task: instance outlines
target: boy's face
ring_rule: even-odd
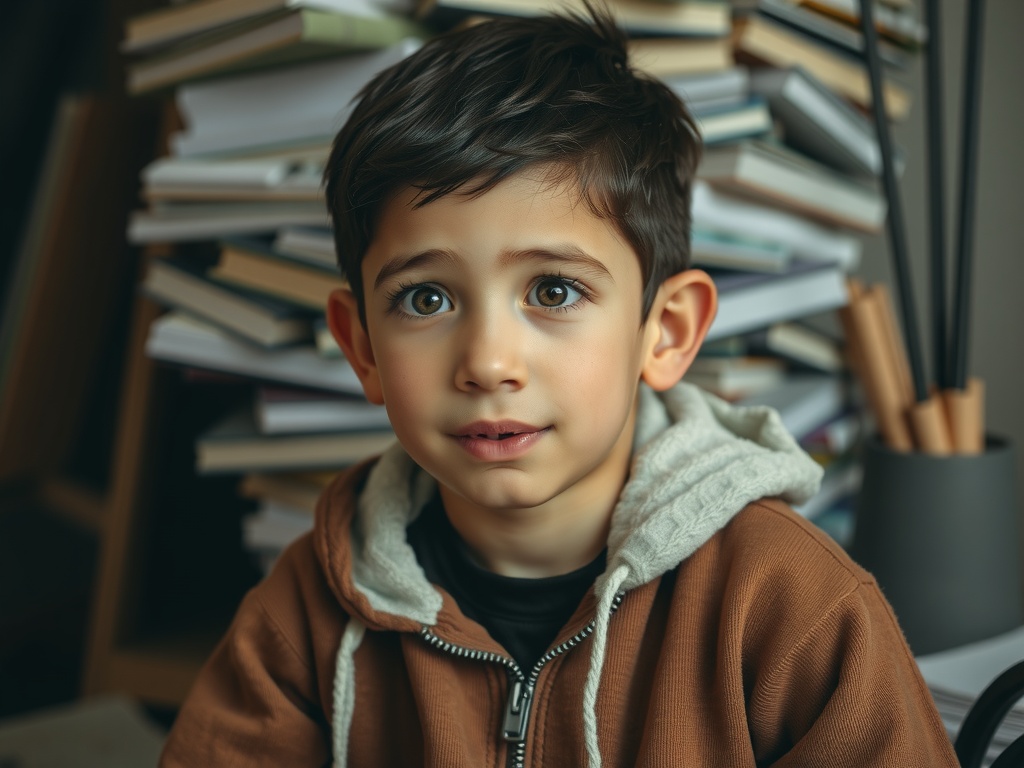
[[[474,508],[512,510],[556,505],[558,509],[610,511],[625,479],[630,456],[637,389],[643,366],[657,340],[656,323],[642,325],[642,277],[636,253],[609,222],[594,215],[572,186],[550,184],[539,174],[518,174],[476,198],[453,194],[414,209],[415,190],[404,190],[383,209],[376,236],[363,261],[368,370],[362,378],[369,399],[385,403],[397,436],[412,458],[438,480],[445,498]]]

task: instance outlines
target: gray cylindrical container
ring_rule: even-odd
[[[914,654],[926,654],[989,637],[1022,624],[1019,509],[1016,497],[1014,451],[1007,441],[990,437],[983,455],[938,457],[892,451],[875,438],[867,439],[864,448],[864,479],[858,502],[851,556],[874,575],[893,607]]]

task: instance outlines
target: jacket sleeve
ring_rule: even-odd
[[[160,761],[161,768],[177,768],[185,766],[293,766],[297,768],[325,766],[330,762],[329,721],[321,705],[320,688],[308,622],[309,600],[294,562],[281,562],[268,579],[252,590],[244,599],[228,631],[202,669],[171,730]]]
[[[782,660],[759,680],[751,698],[752,719],[764,724],[762,743],[754,736],[758,764],[784,768],[799,768],[828,765],[915,768],[954,768],[958,765],[947,733],[894,616],[873,580],[865,574],[855,589],[818,620]]]

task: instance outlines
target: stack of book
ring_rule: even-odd
[[[881,232],[888,210],[880,183],[881,157],[875,127],[868,114],[871,98],[856,0],[733,0],[731,43],[736,81],[732,104],[759,100],[767,105],[772,129],[764,134],[707,142],[693,197],[694,263],[709,269],[718,282],[721,310],[709,334],[712,341],[686,377],[734,401],[775,405],[805,448],[826,467],[822,491],[799,510],[846,544],[852,532],[852,500],[860,485],[860,467],[855,458],[858,439],[868,429],[858,393],[847,381],[843,352],[831,311],[846,303],[846,277],[858,268],[863,236]],[[910,109],[909,90],[900,80],[927,34],[910,3],[884,0],[876,18],[882,38],[885,108],[890,120],[904,120]],[[699,106],[705,92],[693,77],[678,90]]]
[[[175,243],[168,256],[150,259],[141,290],[169,310],[150,326],[145,350],[152,358],[183,368],[190,380],[244,382],[242,398],[195,438],[195,471],[200,474],[234,474],[242,477],[241,495],[254,501],[242,529],[244,543],[266,564],[297,535],[311,526],[313,499],[335,470],[379,452],[394,440],[384,408],[366,403],[357,378],[328,333],[322,314],[330,291],[345,285],[338,272],[320,181],[331,139],[342,124],[355,94],[373,75],[415,51],[429,32],[402,0],[193,0],[139,15],[127,22],[122,48],[128,57],[128,89],[135,93],[161,92],[174,107],[180,129],[168,137],[169,154],[146,166],[141,177],[144,207],[131,215],[127,234],[134,243]],[[281,498],[281,486],[305,488],[306,496]]]
[[[323,310],[330,291],[340,286],[320,179],[331,139],[345,120],[355,94],[374,74],[409,55],[433,32],[483,16],[537,14],[556,8],[583,9],[580,0],[190,0],[129,20],[123,47],[131,58],[129,87],[136,92],[163,91],[172,98],[182,128],[169,137],[169,154],[148,166],[141,177],[145,208],[132,213],[128,236],[136,243],[178,243],[169,258],[154,258],[142,285],[147,294],[171,310],[151,326],[147,352],[157,360],[252,381],[251,398],[197,440],[197,472],[254,473],[329,472],[380,450],[393,437],[380,410],[362,402],[358,382],[324,327]],[[880,231],[887,209],[876,182],[880,164],[873,126],[864,113],[866,76],[856,55],[861,42],[850,16],[853,0],[665,0],[614,0],[610,8],[630,34],[634,65],[663,80],[689,104],[706,145],[693,197],[693,262],[712,272],[720,291],[720,309],[708,338],[743,350],[702,357],[688,377],[734,400],[781,398],[817,384],[818,407],[793,430],[822,456],[847,450],[852,431],[840,348],[835,340],[803,326],[847,303],[846,277],[859,263],[862,234]],[[886,62],[894,69],[905,66],[922,32],[901,5],[882,17]],[[894,77],[885,101],[894,120],[905,116],[910,102]],[[838,499],[856,480],[850,469],[829,498]],[[804,512],[817,518],[835,504],[819,502]],[[277,501],[275,524],[266,530],[284,530]],[[288,408],[294,419],[274,422]]]
[[[268,473],[254,472],[245,474],[240,485],[240,494],[256,502],[257,508],[243,520],[243,542],[247,549],[256,555],[260,568],[267,572],[287,545],[312,529],[315,510],[319,497],[334,475],[332,471],[272,472]]]

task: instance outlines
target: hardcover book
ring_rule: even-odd
[[[344,358],[331,359],[320,356],[313,345],[299,345],[267,350],[246,343],[214,325],[178,311],[171,311],[150,324],[145,349],[149,357],[174,364],[241,376],[260,381],[315,388],[359,396],[363,393],[358,377]]]
[[[733,40],[737,59],[749,63],[780,68],[802,66],[828,87],[866,111],[871,106],[871,90],[867,70],[861,60],[810,39],[784,25],[759,15],[740,16],[735,22]],[[884,78],[883,89],[886,112],[891,119],[900,120],[908,115],[910,107],[910,92],[890,78]]]
[[[751,89],[769,101],[773,115],[783,124],[785,143],[814,158],[840,171],[855,174],[880,176],[882,171],[881,154],[874,125],[866,116],[852,107],[800,67],[788,69],[757,69],[751,75]],[[896,152],[897,172],[902,170],[902,153]]]
[[[662,34],[718,36],[728,34],[730,19],[730,8],[728,3],[717,0],[676,0],[669,2],[654,0],[618,0],[610,6],[619,24],[632,33],[655,35]],[[419,0],[416,15],[443,25],[457,23],[468,16],[481,14],[530,16],[561,10],[584,11],[584,4],[579,0]]]
[[[737,144],[708,149],[698,169],[698,177],[719,188],[743,195],[817,219],[825,223],[871,233],[879,231],[884,223],[887,207],[883,194],[874,186],[858,182],[796,152],[774,143],[747,140]]]
[[[220,29],[192,39],[128,65],[128,91],[138,94],[193,80],[341,55],[358,51],[382,48],[408,37],[425,36],[425,32],[410,20],[400,16],[365,17],[355,14],[297,9]]]
[[[797,261],[784,273],[763,273],[709,270],[717,286],[719,295],[718,312],[707,336],[708,341],[747,332],[779,322],[834,309],[845,305],[848,301],[845,274],[837,264]]]
[[[289,471],[305,469],[341,468],[370,457],[388,448],[396,440],[390,430],[346,431],[335,433],[316,433],[285,435],[263,435],[258,430],[250,408],[242,408],[229,414],[196,440],[196,468],[199,473],[241,473],[259,471]]]
[[[312,313],[291,303],[273,299],[264,295],[225,285],[207,277],[208,264],[180,256],[153,260],[142,283],[143,290],[161,304],[185,310],[222,327],[252,342],[268,348],[309,340],[312,336]]]

